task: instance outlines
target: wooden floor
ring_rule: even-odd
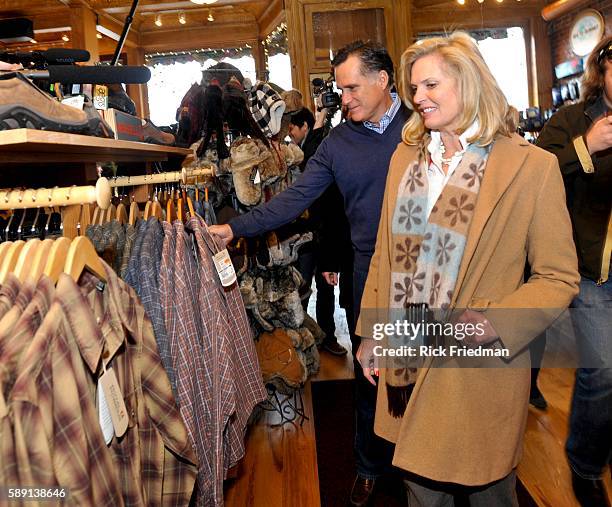
[[[568,418],[574,379],[574,371],[569,369],[542,369],[539,378],[539,386],[549,405],[547,411],[540,411],[530,406],[530,410],[525,438],[523,458],[518,468],[518,478],[539,507],[580,507],[572,492],[570,471],[564,451],[564,447],[568,432]],[[605,479],[608,496],[612,502],[612,483],[609,473],[605,473]]]

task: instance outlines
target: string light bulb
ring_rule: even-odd
[[[98,31],[96,34],[97,39],[102,39],[102,33],[101,35]]]
[[[214,20],[213,13],[212,15],[212,10],[209,10],[208,16],[207,19],[209,22],[213,22]]]
[[[161,15],[159,14],[157,14],[155,18],[155,25],[159,27],[161,27],[163,23],[162,22]]]
[[[63,34],[62,37],[61,37],[64,42],[68,42],[70,41],[69,37],[65,34]]]
[[[186,17],[184,12],[180,12],[178,15],[178,19],[179,23],[183,25],[186,24]]]

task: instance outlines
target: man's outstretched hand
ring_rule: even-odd
[[[231,228],[227,223],[223,225],[213,225],[208,227],[208,231],[213,235],[222,240],[225,246],[232,240],[234,236],[233,232]]]

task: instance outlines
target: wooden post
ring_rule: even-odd
[[[135,102],[137,115],[142,118],[148,118],[150,115],[149,109],[148,92],[147,84],[135,85],[137,84],[127,85],[127,92],[131,99]],[[128,61],[128,65],[145,65],[145,52],[143,48],[139,47],[126,47]]]
[[[256,75],[257,80],[267,80],[268,62],[264,47],[262,43],[263,39],[259,38],[251,44],[253,48],[253,57],[255,61]]]
[[[71,39],[72,47],[76,49],[83,49],[88,51],[91,57],[88,63],[99,62],[99,55],[98,40],[96,36],[96,14],[90,9],[83,6],[77,6],[70,9]]]
[[[539,16],[530,17],[530,30],[531,34],[530,47],[528,50],[532,56],[532,65],[530,70],[533,75],[533,89],[531,101],[542,109],[547,109],[552,107],[552,96],[553,74],[550,39],[547,32],[548,28],[547,23]]]

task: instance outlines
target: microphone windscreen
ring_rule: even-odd
[[[77,62],[86,62],[90,60],[90,54],[88,51],[80,49],[72,49],[52,48],[41,52],[45,60],[49,64],[71,64]]]
[[[145,66],[69,66],[58,65],[60,66],[48,66],[49,78],[50,82],[59,82],[65,84],[80,83],[103,84],[141,84],[146,83],[150,80],[151,74],[150,69]]]

